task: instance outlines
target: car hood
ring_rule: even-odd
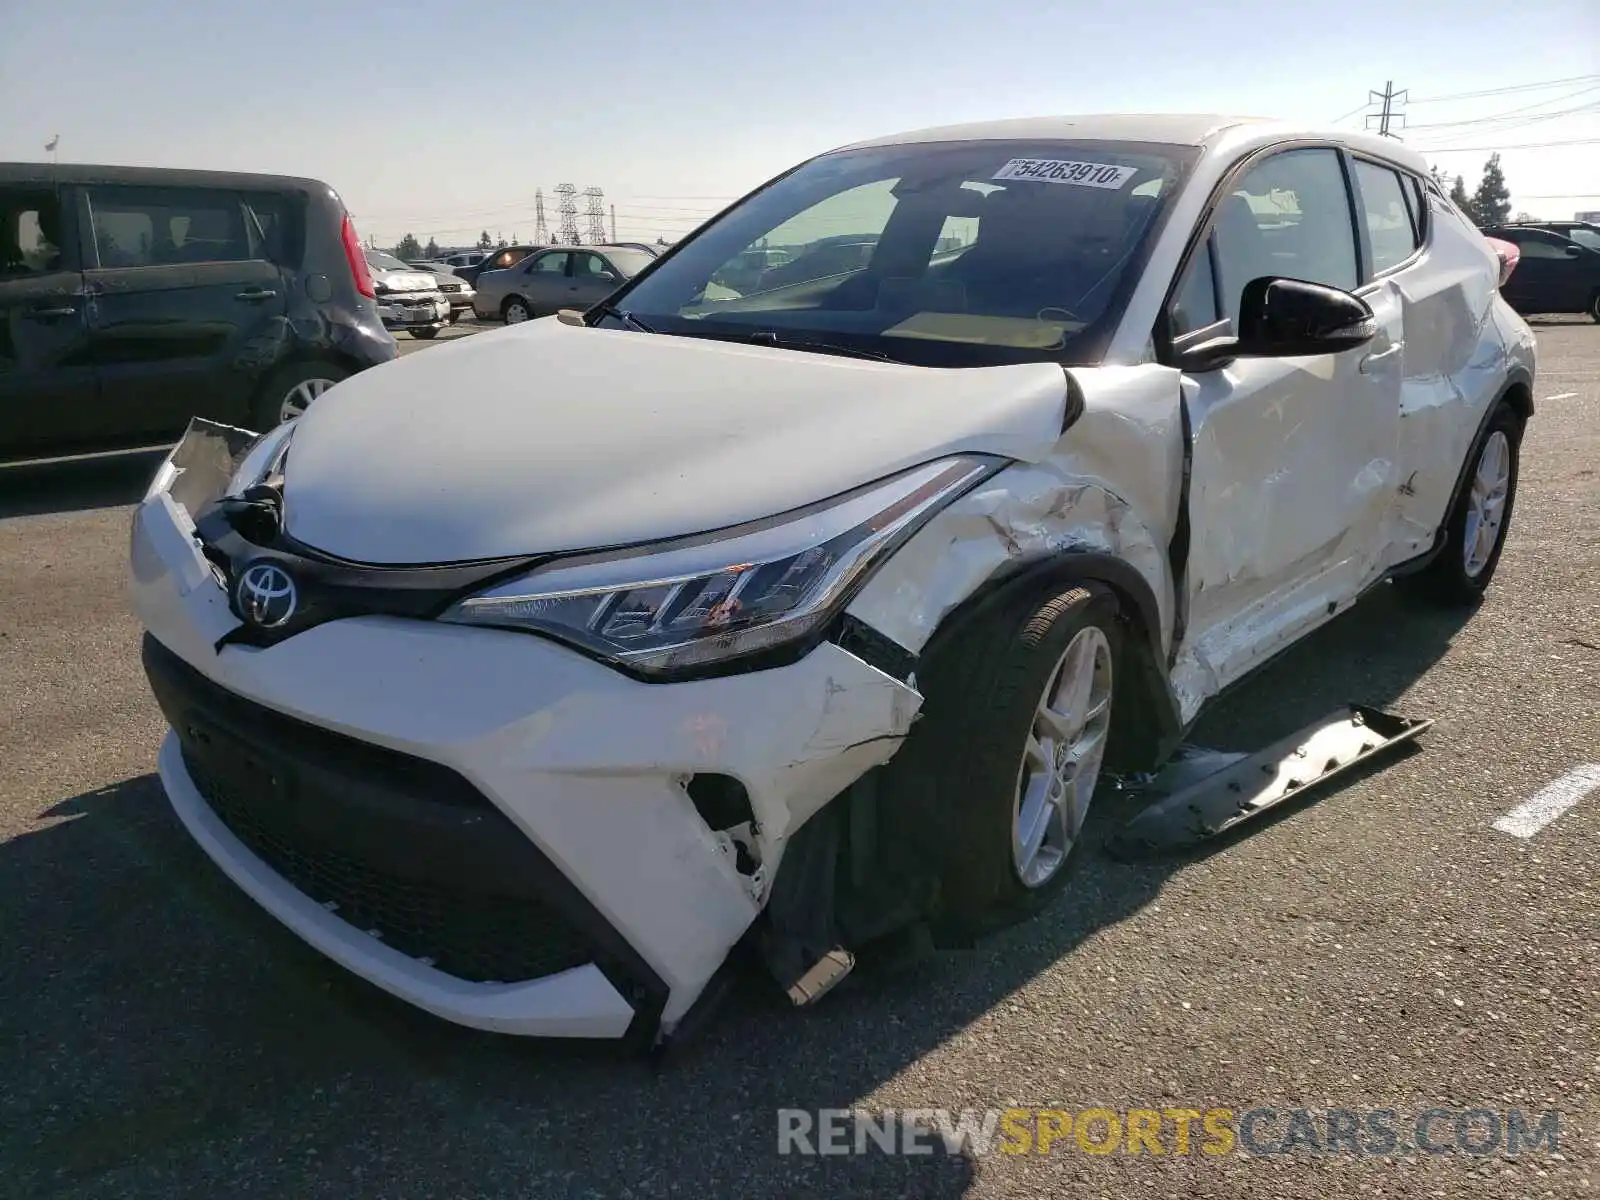
[[[299,542],[346,560],[378,564],[438,563],[616,546],[705,532],[795,509],[951,453],[970,450],[1034,462],[1061,437],[1068,398],[1067,372],[1049,362],[968,369],[933,369],[700,339],[574,326],[548,318],[471,337],[369,369],[338,384],[302,416],[285,463],[285,528]]]

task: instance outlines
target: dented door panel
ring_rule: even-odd
[[[1386,567],[1428,552],[1447,514],[1460,469],[1484,416],[1503,390],[1508,376],[1519,372],[1532,382],[1533,335],[1520,320],[1510,319],[1494,288],[1495,266],[1484,261],[1494,256],[1474,230],[1466,229],[1454,215],[1431,197],[1432,229],[1427,251],[1411,266],[1396,273],[1392,282],[1403,306],[1406,338],[1399,438],[1400,484],[1387,531]]]

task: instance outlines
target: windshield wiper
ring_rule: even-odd
[[[882,352],[858,348],[819,340],[780,338],[776,332],[771,330],[760,330],[748,335],[748,340],[777,347],[837,355],[905,365],[904,361]]]
[[[593,307],[604,316],[610,316],[639,331],[649,334],[655,334],[656,330],[627,311],[621,310],[606,302],[602,302]]]

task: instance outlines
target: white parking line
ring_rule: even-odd
[[[1586,795],[1600,784],[1600,764],[1585,764],[1577,767],[1545,787],[1528,800],[1512,809],[1492,825],[1494,829],[1521,838],[1529,838],[1573,807]]]
[[[1544,398],[1545,401],[1557,401],[1575,397],[1579,393],[1573,392],[1567,392],[1549,396]]]

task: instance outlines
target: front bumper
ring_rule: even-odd
[[[378,313],[386,328],[393,330],[406,330],[422,327],[438,327],[448,319],[451,311],[451,303],[441,292],[419,297],[414,295],[398,294],[380,295],[377,299]]]
[[[531,635],[384,617],[349,618],[312,627],[266,650],[217,642],[239,624],[194,539],[185,509],[160,491],[137,508],[132,529],[132,601],[151,638],[146,668],[173,730],[161,751],[160,774],[175,811],[207,854],[265,909],[325,955],[398,997],[460,1024],[518,1034],[653,1039],[674,1029],[760,912],[788,839],[804,820],[868,769],[891,758],[921,702],[916,692],[831,643],[785,668],[694,682],[646,685],[564,647]],[[742,782],[759,830],[754,864],[696,811],[686,781],[708,773]]]

